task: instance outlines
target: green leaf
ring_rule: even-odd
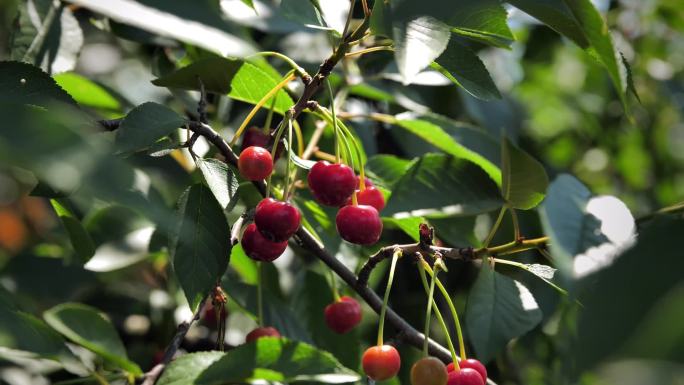
[[[269,290],[268,289],[263,292],[264,315],[263,325],[274,326],[284,336],[302,341],[311,342],[311,335],[304,325],[298,314],[294,312],[290,304],[286,303],[276,296],[273,289]],[[247,312],[255,318],[258,313],[257,290],[256,286],[242,283],[227,279],[222,280],[222,286],[231,299],[240,305]]]
[[[433,114],[418,115],[410,112],[400,114],[396,118],[396,124],[450,155],[473,162],[482,168],[498,184],[501,179],[501,172],[494,161],[494,153],[498,151],[499,146],[495,139],[485,132],[475,127]]]
[[[78,21],[74,16],[70,8],[63,3],[56,3],[51,0],[27,0],[19,6],[15,27],[12,34],[10,46],[11,50],[10,59],[22,61],[41,67],[49,73],[55,73],[72,70],[75,66],[84,41],[83,34]]]
[[[379,154],[370,158],[365,165],[365,169],[367,172],[369,177],[375,182],[377,182],[384,187],[389,188],[404,175],[412,163],[410,160],[403,159],[392,155]]]
[[[210,190],[202,184],[194,184],[184,192],[179,201],[177,230],[172,239],[171,251],[173,260],[173,268],[193,312],[195,311],[204,298],[216,284],[227,268],[231,249],[230,239],[230,229],[221,207]]]
[[[71,244],[79,260],[79,262],[85,264],[95,253],[95,246],[93,241],[81,222],[67,206],[65,202],[59,199],[50,199],[50,203],[67,231]]]
[[[65,303],[56,306],[46,311],[43,316],[46,322],[53,328],[72,341],[94,352],[113,364],[133,374],[138,375],[142,374],[141,369],[134,363],[128,360],[125,348],[114,327],[108,319],[96,309],[82,304],[74,303]]]
[[[602,16],[589,0],[510,0],[509,3],[536,18],[558,32],[569,38],[599,60],[607,70],[625,108],[627,108],[626,91],[634,86],[628,83],[627,71],[615,48],[608,28]]]
[[[317,0],[282,0],[280,4],[278,12],[286,18],[309,28],[327,30],[334,30],[327,25],[323,17]]]
[[[277,79],[253,64],[236,59],[229,59],[217,57],[200,60],[178,70],[153,81],[156,86],[194,90],[199,89],[198,78],[201,79],[207,91],[225,94],[234,99],[249,103],[255,104],[279,83],[281,79]],[[274,107],[274,111],[283,114],[295,103],[283,89],[277,93],[277,100]]]
[[[253,1],[254,0],[241,0],[243,3],[251,8],[256,11]]]
[[[608,268],[582,280],[583,293],[580,297],[583,305],[577,324],[577,332],[574,352],[578,373],[591,368],[605,360],[620,357],[659,359],[675,358],[681,350],[675,346],[681,346],[682,302],[682,272],[684,268],[680,240],[672,234],[684,234],[684,221],[680,218],[660,216],[640,231],[637,244],[622,255]]]
[[[480,59],[468,46],[464,44],[457,37],[452,37],[444,52],[439,56],[431,66],[439,71],[455,84],[461,87],[474,97],[484,100],[500,99],[501,96],[488,71]]]
[[[374,1],[369,27],[373,34],[379,36],[392,37],[392,27],[391,25],[392,21],[391,6],[383,1]]]
[[[384,215],[400,218],[410,216],[418,216],[439,217],[459,215],[473,215],[491,211],[500,207],[503,202],[500,196],[497,186],[481,168],[472,162],[441,154],[426,154],[415,162],[394,186],[391,196],[384,211]]]
[[[157,382],[158,385],[181,385],[194,384],[196,379],[201,375],[204,370],[223,357],[226,353],[215,351],[199,352],[182,355],[175,359],[167,366],[162,375]]]
[[[0,64],[0,102],[7,102],[29,104],[46,107],[51,101],[56,101],[75,105],[76,103],[69,94],[64,91],[52,78],[40,69],[30,64],[12,61],[2,61]]]
[[[292,297],[292,306],[298,314],[302,314],[316,346],[329,352],[347,367],[355,368],[359,366],[361,353],[361,342],[359,338],[358,328],[342,335],[334,332],[326,325],[324,317],[324,308],[334,302],[332,291],[329,283],[325,276],[307,269],[296,281],[300,284],[295,287]]]
[[[322,383],[346,383],[359,381],[360,377],[357,373],[343,366],[330,353],[319,350],[305,343],[282,339],[267,337],[259,339],[253,343],[244,344],[228,352],[220,359],[207,368],[195,381],[195,385],[202,385],[249,382],[251,380],[263,380],[287,383],[299,381],[308,381]]]
[[[431,16],[421,16],[413,19],[396,21],[393,25],[392,34],[395,46],[395,57],[399,71],[402,77],[402,81],[406,85],[410,84],[415,76],[433,62],[446,48],[451,34],[448,25]]]
[[[8,306],[4,303],[0,302],[0,347],[32,353],[39,357],[51,359],[55,360],[64,357],[71,356],[70,352],[66,346],[63,337],[52,329],[41,320],[31,315],[12,308]]]
[[[437,238],[455,247],[476,247],[480,246],[480,242],[474,233],[475,223],[475,217],[451,217],[447,218],[431,218],[428,223],[435,228],[435,233]]]
[[[230,265],[239,275],[242,279],[244,283],[251,285],[256,285],[258,282],[258,268],[256,262],[246,255],[240,243],[238,243],[231,249]]]
[[[548,177],[544,168],[538,161],[514,145],[508,138],[504,138],[502,146],[502,191],[504,198],[513,208],[527,210],[534,208],[544,199],[549,182]]]
[[[383,218],[384,228],[387,228],[392,225],[396,226],[417,243],[419,240],[419,225],[427,221],[421,217],[405,217],[403,218]]]
[[[105,2],[98,0],[73,0],[74,3],[110,18],[115,21],[133,26],[165,37],[169,37],[223,56],[244,56],[252,53],[256,50],[252,45],[237,37],[226,32],[227,25],[219,15],[218,5],[214,6],[207,2],[192,3],[188,2],[149,0],[144,3],[131,0],[109,0]]]
[[[453,27],[452,32],[468,38],[492,45],[504,48],[508,47],[514,41],[514,37],[507,24],[507,12],[498,0],[463,0],[459,2],[458,7],[453,7],[451,3],[445,2],[448,6],[452,8],[449,19],[444,21]]]
[[[66,72],[54,76],[55,82],[74,98],[78,104],[96,108],[117,111],[121,110],[121,103],[104,88],[93,81],[73,72]]]
[[[238,190],[239,184],[233,172],[226,163],[216,159],[206,159],[198,158],[196,161],[198,167],[202,173],[210,189],[218,202],[224,210],[229,211],[234,207],[238,199]]]
[[[534,298],[528,289],[519,282],[495,272],[485,260],[476,281],[469,293],[466,312],[466,325],[468,334],[478,358],[485,363],[494,358],[496,354],[503,350],[511,339],[516,338],[532,330],[542,320],[542,314]]]
[[[183,125],[185,121],[182,117],[172,110],[163,105],[151,102],[147,102],[137,107],[127,114],[121,123],[119,128],[116,132],[116,143],[121,152],[127,152],[137,151],[151,147],[159,139],[170,134]]]

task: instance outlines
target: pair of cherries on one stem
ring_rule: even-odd
[[[310,189],[317,201],[325,205],[336,207],[341,207],[336,216],[336,225],[338,232],[342,238],[349,242],[364,245],[369,245],[377,242],[382,232],[382,222],[378,213],[384,206],[385,202],[381,192],[364,179],[364,189],[358,190],[360,181],[349,166],[342,164],[331,164],[325,161],[319,161],[311,169],[307,178]],[[357,197],[357,205],[353,204],[352,196],[355,192]]]
[[[288,239],[299,229],[301,221],[301,215],[297,208],[286,202],[279,201],[272,198],[264,198],[256,207],[254,218],[254,223],[247,226],[243,234],[241,244],[246,255],[253,259],[258,261],[271,262],[280,256],[286,250]]]
[[[416,362],[411,368],[410,377],[412,385],[485,385],[487,377],[487,371],[483,364],[474,359],[467,359],[459,362],[460,369],[456,370],[454,364],[450,362],[447,367],[438,359],[434,357],[424,357]]]

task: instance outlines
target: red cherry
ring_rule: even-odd
[[[205,308],[202,318],[207,325],[214,327],[216,326],[218,321],[221,320],[225,320],[228,314],[226,310],[225,306],[221,309],[220,316],[221,318],[219,319],[219,314],[217,314],[216,309],[213,305],[209,299],[209,301]]]
[[[280,256],[285,250],[287,246],[287,241],[277,242],[273,242],[265,238],[258,230],[256,225],[252,223],[246,227],[242,237],[241,243],[246,255],[255,260],[269,262],[274,260]]]
[[[257,327],[246,335],[246,342],[249,343],[254,341],[262,337],[276,337],[280,338],[281,336],[277,329],[270,327]]]
[[[269,149],[269,143],[271,138],[269,133],[264,132],[260,127],[252,126],[247,129],[242,136],[243,138],[241,147],[241,151],[243,151],[247,148],[251,146],[256,146],[265,148]]]
[[[357,197],[357,203],[360,205],[366,205],[373,206],[378,212],[382,210],[385,206],[385,200],[382,192],[375,187],[367,185],[365,190],[361,191],[356,189]],[[352,205],[352,200],[351,198],[346,201],[345,205]]]
[[[301,220],[301,214],[294,206],[286,202],[278,201],[272,198],[265,198],[256,207],[254,220],[257,228],[263,236],[272,241],[279,242],[285,241],[293,235],[299,228]]]
[[[364,177],[365,185],[366,188],[371,187],[375,186],[374,185],[367,177]],[[359,189],[360,187],[360,176],[356,176],[356,189]]]
[[[270,175],[273,169],[273,160],[270,153],[264,147],[251,146],[242,151],[238,160],[238,168],[241,174],[245,179],[253,181],[264,179]]]
[[[342,164],[331,164],[325,161],[318,161],[311,169],[308,175],[308,181],[309,187],[317,201],[325,205],[334,206],[339,207],[351,196],[355,189],[357,181],[353,171],[349,166]]]
[[[448,378],[447,385],[484,385],[485,382],[479,373],[475,369],[467,368],[463,368],[459,371],[453,371],[448,373]]]
[[[389,379],[395,376],[399,371],[401,364],[400,356],[398,352],[393,346],[387,345],[383,345],[381,346],[372,346],[365,351],[362,357],[362,366],[365,373],[368,377],[376,381],[381,381]]]
[[[353,329],[361,320],[362,316],[360,304],[354,299],[347,296],[343,296],[337,301],[326,306],[324,313],[326,323],[330,329],[337,333],[342,334],[346,333]]]
[[[337,230],[341,237],[345,240],[352,243],[364,245],[368,245],[376,243],[380,237],[382,231],[383,225],[377,210],[374,207],[366,205],[349,205],[341,208],[338,212],[336,218],[336,224]]]
[[[487,378],[487,372],[486,368],[480,361],[475,359],[469,358],[470,359],[463,360],[459,362],[460,369],[467,368],[476,370],[486,382]],[[454,371],[454,363],[449,363],[447,367],[447,371],[450,372]]]
[[[411,385],[446,385],[447,381],[447,371],[445,365],[438,359],[434,357],[426,357],[419,360],[412,366],[410,374]]]

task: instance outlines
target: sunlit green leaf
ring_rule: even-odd
[[[501,96],[487,69],[479,58],[469,47],[464,44],[456,37],[452,37],[446,49],[435,61],[431,66],[441,72],[448,78],[457,85],[461,87],[474,97],[484,100],[499,99]]]
[[[534,158],[514,145],[508,138],[504,138],[502,146],[502,188],[503,196],[513,208],[527,210],[535,207],[544,199],[548,185],[548,177],[542,165]]]
[[[74,250],[80,262],[85,263],[95,254],[95,246],[92,239],[81,222],[62,200],[58,199],[51,199],[50,202],[57,215],[60,219],[66,230]]]
[[[147,102],[137,107],[128,114],[121,123],[119,128],[116,132],[116,143],[121,152],[128,152],[141,150],[150,147],[159,139],[171,133],[183,125],[185,121],[182,117],[172,110],[165,106],[151,102]]]
[[[70,72],[66,72],[53,76],[56,83],[60,86],[70,95],[75,99],[78,104],[96,108],[119,111],[121,107],[120,102],[114,97],[103,87],[91,80],[76,73]]]

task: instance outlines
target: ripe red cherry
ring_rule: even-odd
[[[447,385],[484,385],[485,382],[479,373],[475,369],[467,368],[463,368],[458,371],[453,371],[448,373],[448,378]]]
[[[380,237],[382,231],[383,225],[377,210],[374,207],[366,205],[349,205],[341,208],[336,217],[336,224],[337,230],[341,237],[345,240],[352,243],[364,245],[368,245],[376,243]]]
[[[385,200],[382,192],[375,187],[366,185],[366,189],[362,191],[356,189],[357,195],[357,203],[360,205],[366,205],[373,206],[378,212],[382,210],[385,206]],[[351,198],[346,201],[345,205],[351,205],[352,201]]]
[[[278,201],[272,198],[265,198],[256,207],[254,220],[257,228],[263,236],[272,241],[277,242],[285,241],[293,235],[299,228],[301,220],[301,215],[297,208],[286,202]]]
[[[445,365],[438,359],[434,357],[426,357],[419,360],[412,366],[410,374],[411,385],[446,385],[447,381],[447,371]]]
[[[210,300],[205,308],[202,318],[207,325],[214,327],[216,326],[218,321],[227,319],[228,314],[224,305],[221,311],[219,315]]]
[[[277,242],[273,242],[265,238],[258,230],[256,225],[252,223],[253,224],[248,225],[243,234],[241,244],[246,255],[255,260],[269,262],[274,260],[280,256],[285,250],[287,246],[287,241]]]
[[[250,146],[241,152],[238,162],[238,168],[241,174],[245,179],[253,181],[264,179],[270,175],[273,169],[273,160],[270,153],[265,148],[256,146]]]
[[[467,368],[476,370],[486,382],[487,378],[487,372],[486,368],[480,361],[475,359],[469,358],[470,359],[463,360],[459,362],[460,369]],[[449,363],[447,367],[447,371],[450,372],[454,371],[454,363]]]
[[[365,373],[368,377],[376,381],[382,381],[393,377],[398,373],[401,363],[399,352],[392,346],[388,345],[383,345],[381,346],[374,346],[367,349],[362,356],[362,366]]]
[[[256,146],[266,148],[268,149],[270,140],[270,134],[265,132],[261,128],[254,126],[247,129],[242,136],[243,138],[241,147],[241,151],[243,151],[247,148],[251,146]]]
[[[364,177],[365,186],[366,188],[374,186],[374,184],[368,178]],[[360,176],[356,176],[356,189],[359,189],[360,187]]]
[[[262,337],[282,337],[276,328],[270,327],[257,327],[246,335],[246,342],[249,343],[254,341]]]
[[[355,299],[347,296],[343,296],[337,301],[326,306],[324,311],[325,321],[328,327],[335,332],[341,334],[347,333],[355,327],[362,319],[361,307]]]
[[[344,204],[354,191],[356,187],[357,181],[353,171],[349,166],[342,164],[331,164],[325,161],[318,161],[311,169],[308,175],[308,181],[309,187],[317,201],[325,205],[334,206],[338,207]]]

